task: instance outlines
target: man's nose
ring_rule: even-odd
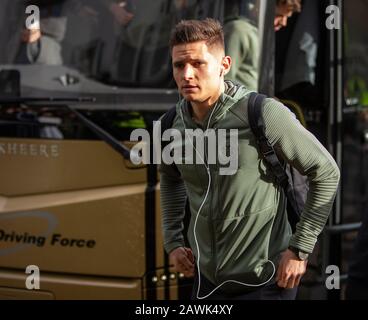
[[[184,80],[192,79],[194,76],[194,71],[191,65],[186,65],[184,68],[183,72],[183,76]]]

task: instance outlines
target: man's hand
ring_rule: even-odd
[[[191,249],[182,247],[179,247],[170,252],[169,256],[170,264],[173,264],[174,266],[175,271],[178,272],[183,273],[185,277],[193,277],[194,275],[194,257]]]
[[[277,285],[282,288],[290,289],[299,286],[300,281],[303,275],[305,274],[307,266],[307,261],[303,261],[299,260],[297,256],[293,252],[288,249],[282,255],[278,268],[276,277]]]

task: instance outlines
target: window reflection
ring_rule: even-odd
[[[225,36],[226,54],[232,57],[232,66],[226,78],[241,83],[251,90],[258,90],[260,43],[258,31],[258,21],[259,1],[253,0],[228,0],[225,4],[225,9],[224,30]]]
[[[344,109],[343,130],[343,142],[344,146],[343,161],[343,166],[347,169],[343,172],[344,202],[344,206],[345,222],[353,222],[361,220],[361,214],[368,204],[368,97],[368,35],[366,31],[366,14],[368,11],[368,1],[359,0],[353,2],[345,2],[345,26],[346,30],[345,37],[345,93],[346,104]]]
[[[368,58],[367,54],[368,50],[368,35],[366,31],[366,17],[365,15],[368,9],[368,2],[366,1],[360,0],[353,4],[346,4],[346,8],[345,12],[346,18],[346,30],[347,30],[345,42],[346,53],[346,75],[345,73],[346,79],[345,95],[347,99],[353,99],[349,101],[354,103],[354,100],[360,104],[368,107]]]
[[[222,20],[223,12],[223,0],[198,1],[194,0],[115,0],[2,0],[4,10],[0,13],[1,18],[0,40],[4,46],[9,47],[9,51],[0,53],[0,65],[37,65],[59,67],[60,73],[68,73],[83,81],[83,76],[96,80],[101,83],[117,85],[123,87],[157,87],[162,88],[175,87],[172,79],[170,55],[168,44],[172,27],[182,19],[196,19],[212,17]],[[40,30],[28,30],[25,26],[25,20],[30,15],[25,13],[25,8],[31,4],[40,7]],[[78,71],[82,75],[75,74],[69,70]],[[35,69],[24,68],[32,73]]]

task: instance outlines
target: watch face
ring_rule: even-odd
[[[309,254],[307,253],[305,253],[296,248],[290,246],[289,249],[290,250],[301,260],[306,261],[304,260],[308,260],[309,256]]]
[[[299,251],[299,258],[304,261],[308,259],[309,255],[309,254]]]

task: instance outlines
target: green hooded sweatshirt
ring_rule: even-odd
[[[310,254],[328,218],[338,186],[340,174],[337,165],[329,153],[313,135],[304,128],[290,111],[282,104],[273,99],[265,99],[263,113],[266,135],[278,154],[308,178],[310,188],[305,207],[295,233],[292,235],[286,212],[286,198],[281,187],[275,182],[275,178],[267,168],[258,150],[255,138],[249,126],[246,107],[250,92],[242,86],[226,81],[226,88],[201,125],[193,121],[188,103],[184,100],[177,104],[177,113],[172,127],[179,130],[184,138],[184,129],[202,129],[204,132],[207,127],[215,129],[238,129],[238,168],[234,175],[219,175],[220,164],[209,165],[210,180],[204,164],[177,164],[180,175],[170,165],[160,165],[160,179],[162,218],[165,250],[169,253],[176,248],[185,246],[183,231],[184,210],[187,196],[190,204],[191,218],[188,233],[188,240],[201,273],[216,286],[221,285],[224,281],[233,280],[254,285],[268,281],[275,271],[272,263],[277,267],[280,254],[290,245]],[[234,285],[228,285],[222,288],[230,292],[236,290]],[[209,182],[210,183],[208,195],[198,215],[199,210],[206,195]],[[227,143],[227,153],[233,152]]]

